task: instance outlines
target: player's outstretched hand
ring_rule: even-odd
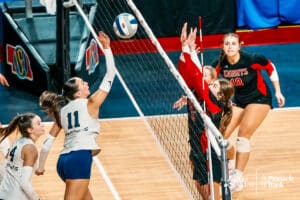
[[[106,49],[110,48],[110,39],[108,35],[102,31],[101,30],[98,34],[98,39],[99,41],[102,45],[104,49]]]
[[[187,97],[185,96],[183,96],[173,104],[173,109],[181,110],[183,106],[185,106],[187,103]]]

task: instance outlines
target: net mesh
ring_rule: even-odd
[[[111,47],[115,57],[116,66],[132,97],[132,101],[135,101],[144,116],[147,123],[170,162],[171,166],[176,172],[180,180],[188,191],[193,199],[200,199],[199,191],[198,193],[193,178],[192,166],[190,160],[191,144],[200,148],[199,143],[199,135],[201,131],[196,123],[188,125],[187,107],[180,110],[172,108],[173,103],[179,99],[184,93],[177,80],[171,72],[168,65],[158,52],[139,22],[137,32],[131,39],[119,39],[113,30],[113,23],[115,18],[118,14],[126,12],[134,15],[130,8],[125,0],[98,0],[98,3],[95,16],[92,22],[93,27],[96,32],[103,31],[109,34],[112,40]],[[167,52],[168,55],[176,67],[181,52]],[[204,174],[202,174],[204,180],[207,177],[206,171],[203,167]],[[201,116],[197,115],[194,117],[198,118]]]

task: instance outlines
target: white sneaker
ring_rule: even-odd
[[[244,186],[244,182],[243,173],[239,170],[235,169],[235,171],[234,169],[231,175],[229,175],[230,187],[231,191],[234,192],[239,192],[243,190]]]
[[[230,177],[232,175],[235,168],[235,161],[233,160],[228,160],[228,173]]]

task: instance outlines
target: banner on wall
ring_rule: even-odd
[[[18,88],[29,92],[38,95],[48,87],[48,73],[43,67],[41,67],[35,56],[28,47],[28,44],[21,39],[20,35],[13,24],[12,25],[5,15],[2,15],[2,24],[4,28],[2,34],[2,44],[3,58],[2,69],[5,76],[8,81],[12,87]]]
[[[299,13],[300,7],[300,1],[298,0],[278,0],[279,2],[279,18],[282,23],[293,24],[300,24],[300,11]]]
[[[266,1],[256,0],[249,1],[241,0],[237,0],[237,27],[242,28],[247,28],[256,29],[277,27],[278,25],[285,24],[300,24],[300,11],[299,13],[300,5],[300,0],[270,0]]]

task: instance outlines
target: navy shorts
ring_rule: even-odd
[[[79,150],[77,151],[73,151],[69,153],[63,154],[60,155],[57,164],[57,170],[58,174],[63,181],[67,179],[90,179],[91,174],[92,158],[92,154],[91,150]]]

